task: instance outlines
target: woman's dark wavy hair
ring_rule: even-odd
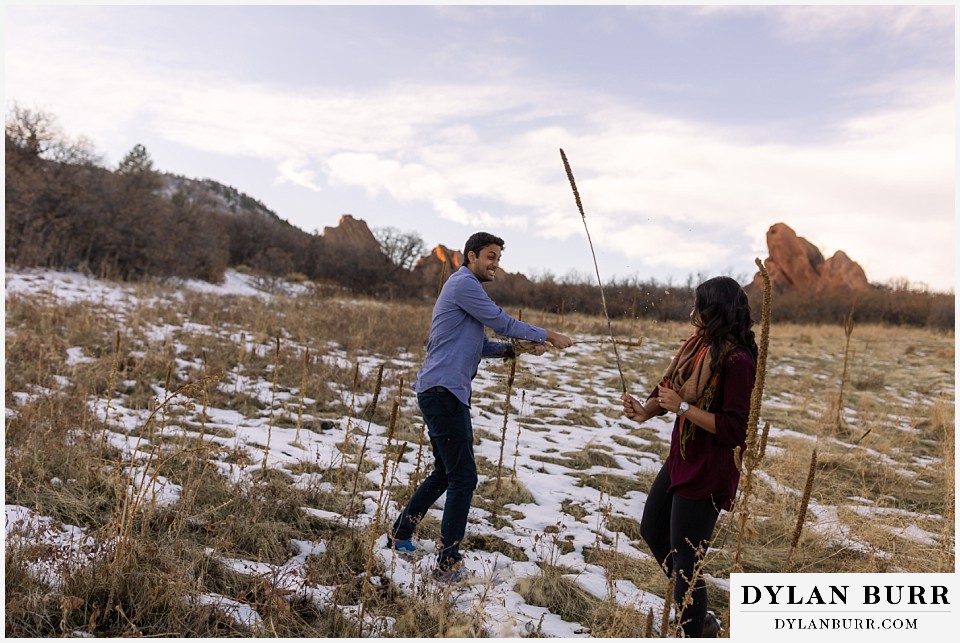
[[[697,325],[711,345],[711,365],[714,370],[718,368],[724,342],[730,342],[747,350],[756,361],[758,354],[747,295],[738,283],[730,277],[718,276],[705,281],[696,288],[695,305],[700,319]]]

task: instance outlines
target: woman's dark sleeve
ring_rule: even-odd
[[[745,443],[752,390],[754,385],[756,368],[752,359],[746,352],[738,351],[725,359],[721,376],[724,380],[721,404],[715,412],[716,439],[719,445],[732,448]]]

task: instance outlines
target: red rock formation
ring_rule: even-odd
[[[379,243],[364,220],[355,218],[350,214],[343,214],[336,227],[325,227],[323,231],[323,239],[330,243],[344,248],[348,247],[366,254],[383,254]]]
[[[463,265],[463,256],[461,251],[451,249],[439,244],[429,255],[421,256],[413,270],[424,297],[436,297],[445,280]],[[527,277],[519,273],[510,273],[500,268],[493,282],[488,282],[483,285],[495,301],[498,294],[510,293],[518,289],[533,285]]]
[[[821,272],[821,284],[823,288],[846,288],[852,290],[866,290],[870,288],[869,283],[861,266],[852,260],[842,251],[837,251],[833,256],[824,262]]]
[[[414,268],[414,273],[417,277],[417,281],[428,291],[432,288],[434,293],[438,293],[440,288],[447,278],[462,266],[463,256],[461,252],[450,249],[442,245],[438,245],[430,254],[421,257]]]
[[[816,292],[833,289],[868,290],[870,286],[862,268],[842,251],[838,251],[826,261],[818,249],[806,239],[798,236],[790,227],[780,222],[770,227],[766,236],[769,253],[764,265],[770,277],[772,291],[777,292],[796,290],[803,292]],[[755,276],[752,286],[756,289],[762,288],[762,279],[759,271]]]

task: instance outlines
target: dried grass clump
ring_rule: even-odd
[[[458,611],[453,603],[453,597],[442,594],[413,602],[400,599],[391,610],[384,612],[397,620],[391,634],[401,638],[480,638],[488,636],[475,616]]]
[[[375,548],[382,531],[359,525],[363,497],[379,500],[381,515],[411,492],[430,466],[428,439],[409,392],[426,337],[431,307],[313,296],[264,300],[183,292],[186,305],[163,299],[164,289],[154,286],[152,302],[113,309],[90,303],[56,305],[16,294],[7,299],[5,486],[7,500],[85,530],[105,551],[89,566],[62,560],[51,545],[33,542],[6,547],[6,634],[11,637],[150,636],[428,637],[484,636],[483,597],[465,614],[452,595],[416,578],[416,595],[403,594],[387,580]],[[750,543],[740,561],[748,571],[781,572],[791,566],[802,572],[914,571],[952,571],[955,502],[952,336],[916,329],[861,325],[850,341],[850,388],[843,412],[851,430],[815,444],[816,426],[834,417],[822,401],[836,393],[843,328],[782,325],[773,328],[762,428],[752,444],[764,470],[754,477],[749,519]],[[489,386],[476,405],[489,430],[476,432],[488,457],[477,461],[485,482],[475,496],[495,529],[510,529],[523,514],[508,505],[534,502],[516,475],[522,440],[554,443],[534,458],[568,467],[581,484],[600,491],[599,514],[591,502],[560,501],[563,522],[597,530],[587,545],[558,522],[535,535],[532,553],[517,545],[515,537],[470,527],[463,548],[541,563],[545,572],[524,583],[539,603],[578,621],[592,636],[651,637],[661,616],[584,594],[569,570],[554,566],[564,554],[582,552],[586,563],[602,566],[610,585],[623,578],[648,591],[661,591],[666,577],[652,561],[616,552],[628,538],[637,547],[640,525],[620,505],[628,491],[647,491],[653,478],[646,465],[668,449],[662,426],[627,427],[609,442],[572,445],[564,423],[617,425],[617,408],[587,402],[573,414],[532,394],[527,410],[524,393],[578,384],[598,393],[617,388],[616,372],[601,365],[606,348],[563,373],[517,370],[511,401]],[[335,452],[264,468],[263,446],[242,441],[242,431],[211,425],[216,409],[232,409],[272,430],[271,463],[284,437],[329,436]],[[336,585],[335,605],[320,607],[309,594],[289,594],[278,573],[241,574],[219,558],[240,558],[277,565],[291,561],[294,540],[324,544],[302,567],[316,586]],[[689,326],[671,322],[642,324],[642,351],[619,339],[631,380],[656,381]],[[722,577],[734,569],[735,521],[729,513],[722,517],[705,564],[712,575]],[[191,603],[205,593],[245,602],[264,619],[260,628],[243,627],[220,608]],[[830,541],[814,523],[824,505],[834,508],[846,534],[866,551]],[[155,506],[143,482],[160,476],[183,488],[178,502]],[[146,476],[131,477],[129,457],[110,445],[122,432],[139,445]],[[45,562],[65,571],[62,588],[50,587],[32,576],[32,565]],[[566,314],[564,324],[603,335],[605,320]],[[816,445],[818,462],[807,511],[801,509],[811,450]],[[117,428],[122,408],[154,412],[149,420]],[[430,514],[417,528],[418,539],[439,539],[439,520]],[[634,338],[637,321],[612,321],[616,333]],[[726,594],[710,589],[711,609],[724,614]],[[349,605],[371,619],[362,627],[342,609]],[[644,466],[641,474],[614,475],[625,462]],[[183,326],[158,341],[157,325]],[[344,518],[315,518],[308,509],[336,512]],[[394,627],[374,634],[370,627],[394,619]],[[883,386],[862,382],[882,373]],[[523,425],[514,438],[507,419]],[[183,396],[164,401],[181,386]],[[381,427],[390,424],[386,447]]]
[[[642,481],[632,477],[627,477],[616,475],[603,474],[591,475],[579,473],[574,476],[579,478],[581,485],[603,491],[610,496],[621,497],[625,497],[628,492],[633,491],[641,491],[645,492],[649,490],[649,486],[645,486]]]
[[[91,418],[83,400],[54,394],[40,398],[18,408],[19,413],[8,421],[5,434],[6,459],[5,468],[5,496],[7,504],[20,504],[67,523],[99,529],[110,522],[115,504],[115,475],[104,465],[118,456],[116,450],[100,445],[99,436],[103,426]]]
[[[596,609],[590,627],[590,636],[598,638],[648,638],[652,636],[652,616],[627,607],[620,606],[615,601],[607,600],[600,603]]]
[[[594,467],[601,467],[609,469],[619,469],[621,468],[616,459],[596,446],[587,445],[582,450],[571,452],[563,452],[561,455],[571,460],[573,468],[578,469],[586,469]]]
[[[506,478],[497,486],[497,480],[486,481],[478,486],[476,493],[478,497],[488,499],[500,506],[511,505],[536,504],[535,498],[522,482],[515,478]]]
[[[640,524],[638,520],[626,516],[616,515],[608,515],[605,520],[605,524],[607,529],[613,532],[619,532],[623,534],[631,541],[638,541],[641,539],[640,528]]]
[[[589,515],[589,512],[581,505],[568,499],[566,499],[561,502],[561,511],[573,517],[574,519],[579,520]]]
[[[587,592],[573,581],[565,577],[570,571],[550,565],[541,565],[541,573],[520,580],[513,589],[529,603],[546,608],[566,621],[580,623],[589,627],[593,622],[602,602]]]
[[[514,561],[525,562],[530,560],[524,549],[492,534],[482,534],[472,535],[468,534],[464,540],[464,548],[467,550],[481,550],[491,552],[497,552],[503,554],[508,558]]]

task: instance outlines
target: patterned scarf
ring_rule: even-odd
[[[674,390],[679,394],[682,400],[701,409],[708,410],[714,398],[719,377],[719,372],[715,372],[711,369],[710,344],[700,333],[694,333],[683,344],[663,376],[660,386]],[[687,440],[695,438],[696,426],[684,416],[680,418],[680,449],[681,457],[685,457],[685,448]],[[720,361],[729,349],[729,345],[724,345]]]

